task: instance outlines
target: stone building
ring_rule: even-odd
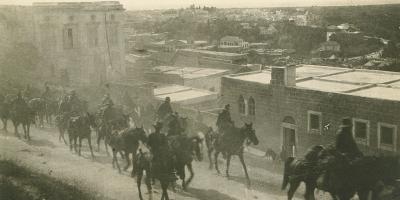
[[[351,117],[353,121],[353,135],[360,148],[367,153],[398,153],[400,144],[398,135],[400,103],[400,73],[368,70],[358,70],[343,68],[309,65],[298,66],[272,67],[267,70],[223,77],[222,82],[221,94],[223,102],[231,105],[231,114],[237,126],[241,126],[243,122],[253,122],[258,136],[261,142],[258,147],[262,149],[272,148],[278,151],[285,148],[288,155],[301,156],[310,146],[318,144],[328,145],[333,143],[342,118]]]
[[[68,3],[64,2],[54,3],[33,3],[33,14],[35,43],[50,69],[50,76],[56,78],[69,85],[91,85],[113,80],[124,75],[125,73],[124,61],[125,57],[123,28],[123,24],[125,19],[123,6],[117,2],[110,1],[106,2],[80,2]]]

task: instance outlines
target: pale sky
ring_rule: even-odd
[[[200,5],[213,6],[220,8],[245,7],[275,7],[298,6],[318,6],[341,5],[355,5],[378,4],[387,4],[400,3],[400,0],[120,0],[126,9],[131,10],[155,9],[159,9],[178,8],[187,7],[192,4]],[[0,4],[25,5],[30,5],[34,2],[56,2],[63,1],[67,2],[86,1],[101,1],[99,0],[0,0]]]

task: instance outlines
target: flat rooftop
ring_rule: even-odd
[[[233,53],[227,52],[209,51],[209,50],[192,49],[181,49],[180,51],[192,52],[197,53],[212,55],[221,56],[232,57],[243,56],[247,56],[244,54]]]
[[[341,93],[357,96],[395,101],[400,101],[400,73],[374,70],[352,69],[336,67],[313,65],[303,65],[296,68],[296,88],[314,90],[326,92]],[[270,84],[271,76],[270,68],[262,71],[230,75],[227,78],[263,84]]]
[[[170,85],[166,86],[162,86],[154,89],[154,94],[155,98],[159,100],[163,100],[167,97],[170,97],[172,103],[176,103],[186,105],[200,103],[206,101],[217,100],[218,96],[217,93],[208,91],[206,90],[196,89],[189,87],[178,85]]]
[[[191,79],[204,77],[216,75],[221,75],[221,76],[226,74],[230,71],[229,70],[219,69],[206,68],[192,67],[187,67],[167,66],[158,66],[153,68],[153,71],[160,72],[166,74],[173,74],[178,75],[186,79]]]

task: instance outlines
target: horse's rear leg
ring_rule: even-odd
[[[79,142],[78,155],[81,156],[81,149],[82,143],[82,139],[83,138],[79,137]]]
[[[28,140],[31,140],[30,133],[30,125],[28,124],[27,123],[26,128],[27,136]]]
[[[251,183],[248,173],[246,163],[245,165],[243,154],[240,154],[239,156],[241,164],[242,162],[243,170],[244,170],[248,185],[248,187],[251,187]]]
[[[100,134],[98,134],[97,141],[97,151],[100,152],[100,144],[101,138]]]
[[[7,127],[7,119],[2,119],[3,125],[3,130],[6,132],[8,132]]]
[[[288,197],[288,200],[292,200],[293,197],[301,182],[299,181],[291,181],[290,184],[289,189],[287,193]]]
[[[168,181],[163,180],[162,182],[161,180],[162,194],[161,200],[169,200],[168,191],[167,193],[168,185],[169,185]]]
[[[231,159],[231,154],[228,153],[227,155],[226,166],[226,175],[228,179],[230,177],[229,172],[230,163]]]
[[[107,155],[109,156],[110,155],[108,149],[108,143],[107,145],[108,141],[105,137],[104,142],[104,143]]]
[[[119,171],[120,174],[121,172],[121,170],[118,162],[117,155],[117,151],[114,147],[112,150],[113,154],[113,168],[114,166],[114,162],[117,167]]]
[[[142,173],[138,173],[137,179],[137,183],[139,198],[141,200],[143,200],[141,189],[141,183],[142,177]]]
[[[220,174],[220,172],[218,164],[218,156],[220,152],[218,151],[217,150],[214,154],[214,162],[215,168],[218,174]]]
[[[73,151],[73,138],[71,134],[68,134],[70,149],[70,151]]]
[[[92,158],[94,159],[95,156],[94,155],[91,142],[91,138],[89,134],[88,139],[89,148],[91,153]]]

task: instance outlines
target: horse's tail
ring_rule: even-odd
[[[284,169],[283,180],[281,189],[284,190],[285,190],[287,186],[289,183],[289,170],[290,164],[294,161],[294,157],[288,157],[285,162],[284,165]]]

